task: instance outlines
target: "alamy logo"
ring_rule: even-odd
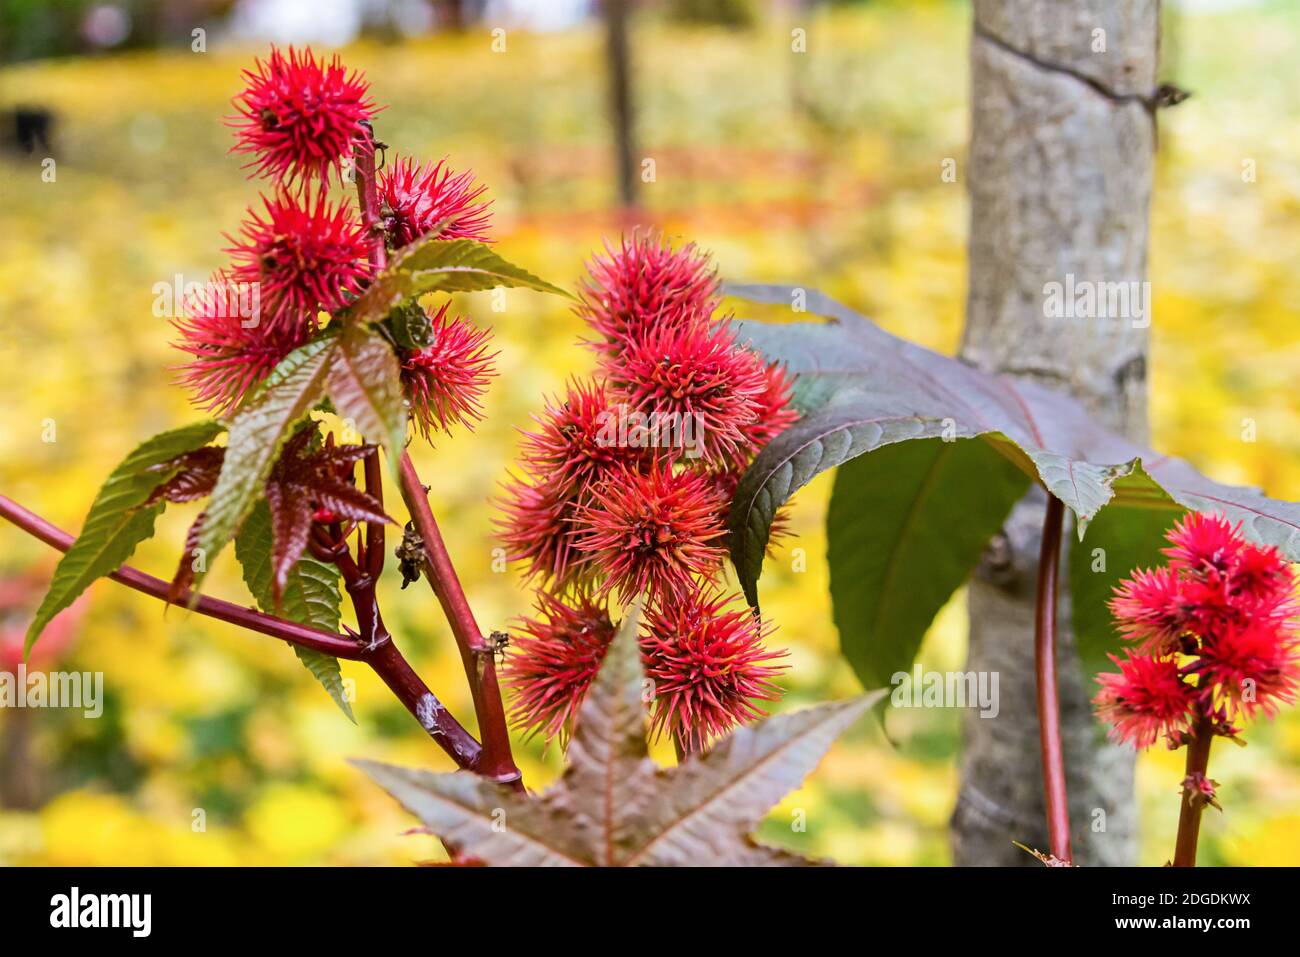
[[[1106,319],[1129,321],[1134,328],[1147,328],[1151,321],[1151,294],[1150,283],[1136,280],[1122,281],[1103,281],[1077,280],[1073,273],[1066,273],[1065,282],[1047,282],[1043,288],[1045,317],[1053,319]]]
[[[176,274],[171,282],[159,281],[153,285],[154,300],[152,307],[153,315],[160,318],[180,318],[187,314],[211,318],[239,319],[243,328],[255,328],[260,324],[261,312],[260,282],[238,282],[231,280],[186,283],[183,274]]]
[[[82,894],[75,885],[68,894],[58,894],[51,898],[50,926],[58,929],[93,928],[124,928],[132,930],[133,937],[141,938],[151,936],[151,894]]]
[[[0,671],[0,709],[50,708],[55,709],[82,709],[86,718],[99,718],[103,712],[103,672],[54,672],[28,671],[25,664],[19,663],[16,672]]]
[[[979,708],[980,718],[996,718],[999,712],[999,672],[925,672],[918,662],[913,673],[897,672],[891,676],[891,684],[895,686],[890,699],[894,707],[937,708]]]
[[[625,448],[681,448],[688,459],[699,458],[703,453],[702,443],[703,425],[700,416],[678,413],[644,413],[620,404],[615,409],[600,412],[596,419],[598,425],[597,444],[602,447]]]

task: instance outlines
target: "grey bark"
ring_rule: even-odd
[[[979,367],[1037,381],[1078,396],[1102,422],[1142,441],[1146,436],[1147,316],[1112,319],[1051,319],[1044,308],[1046,283],[1145,280],[1155,130],[1154,117],[1159,21],[1158,0],[977,0],[971,51],[972,132],[966,180],[971,200],[967,318],[961,357]],[[1001,709],[996,719],[964,718],[960,792],[950,827],[955,863],[962,865],[1037,865],[1011,841],[1047,848],[1035,697],[1033,642],[1034,592],[1045,493],[1038,487],[1014,511],[1002,533],[989,547],[969,588],[969,670],[999,672]],[[1081,864],[1129,864],[1136,858],[1136,813],[1133,800],[1133,756],[1101,740],[1090,712],[1091,688],[1077,666],[1064,587],[1059,606],[1062,721],[1075,860]]]

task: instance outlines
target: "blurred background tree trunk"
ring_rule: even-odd
[[[611,126],[614,136],[617,187],[619,201],[625,210],[636,207],[636,166],[634,140],[634,121],[629,42],[629,16],[631,0],[603,0],[603,13],[606,31],[606,56],[608,76]]]
[[[0,718],[0,809],[31,810],[40,806],[40,776],[32,751],[32,738],[35,729],[30,710],[15,707]]]
[[[1154,99],[1159,35],[1159,0],[976,0],[971,51],[971,142],[966,180],[971,202],[967,319],[961,355],[980,368],[1040,382],[1079,397],[1103,423],[1140,441],[1147,439],[1146,323],[1047,318],[1043,290],[1048,282],[1146,280],[1148,213],[1155,145]],[[969,711],[964,719],[960,793],[950,826],[955,860],[958,865],[1039,865],[1010,842],[1047,849],[1035,698],[1033,638],[1034,592],[1045,493],[1038,487],[1014,510],[1001,535],[991,544],[969,588],[969,670],[1000,672],[1000,715],[990,721]],[[1102,740],[1089,710],[1093,682],[1082,675],[1068,627],[1060,628],[1058,665],[1074,854],[1077,864],[1132,864],[1137,853],[1132,755]],[[1069,603],[1063,591],[1057,617],[1068,626]]]

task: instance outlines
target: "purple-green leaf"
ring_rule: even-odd
[[[353,323],[344,328],[334,349],[324,385],[339,415],[350,422],[364,437],[384,445],[395,475],[398,461],[405,447],[407,414],[404,403],[398,359],[388,341],[369,324]]]
[[[1268,498],[1255,489],[1220,484],[1203,476],[1184,461],[1155,453],[1098,425],[1079,402],[1038,385],[986,373],[893,336],[817,291],[781,286],[729,286],[728,294],[764,304],[804,304],[809,311],[833,317],[832,323],[736,323],[738,338],[799,376],[798,394],[804,417],[763,449],[737,488],[730,521],[732,556],[747,595],[753,603],[771,521],[776,509],[817,474],[886,445],[916,439],[956,440],[978,436],[1071,508],[1080,535],[1100,509],[1112,504],[1139,508],[1212,510],[1240,522],[1251,540],[1279,547],[1291,560],[1300,560],[1300,505]]]
[[[663,866],[805,865],[813,862],[782,850],[757,844],[749,835],[764,815],[810,773],[837,737],[861,717],[884,691],[781,715],[733,731],[701,755],[692,755],[674,769],[659,769],[646,754],[647,713],[637,638],[637,614],[631,613],[615,639],[578,715],[566,772],[558,784],[535,799],[512,794],[483,779],[464,774],[440,774],[363,761],[356,764],[421,820],[428,830],[457,847],[463,855],[492,865]]]
[[[218,479],[210,500],[198,544],[205,556],[207,568],[226,543],[233,539],[243,521],[262,495],[264,483],[294,423],[303,417],[323,399],[325,378],[337,337],[326,337],[304,345],[285,358],[253,397],[241,407],[230,423],[227,449]],[[206,572],[195,574],[196,594]]]

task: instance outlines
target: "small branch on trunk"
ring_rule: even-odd
[[[1064,513],[1063,502],[1049,492],[1044,519],[1038,574],[1035,627],[1035,651],[1040,747],[1051,854],[1066,862],[1072,861],[1066,782],[1060,727],[1060,713],[1055,654],[1056,610],[1058,569]]]

